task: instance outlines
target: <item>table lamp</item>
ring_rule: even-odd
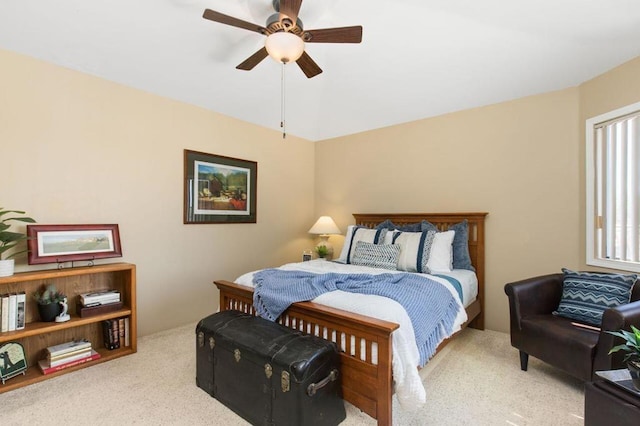
[[[309,230],[308,233],[320,235],[320,240],[316,246],[316,251],[320,258],[326,258],[327,260],[331,260],[333,255],[333,248],[328,239],[330,234],[340,234],[341,232],[331,217],[327,216],[321,216]],[[324,249],[320,248],[324,246]]]

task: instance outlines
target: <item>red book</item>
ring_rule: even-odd
[[[70,361],[69,362],[52,367],[50,365],[49,360],[45,359],[38,362],[39,366],[44,375],[59,371],[69,367],[75,366],[94,360],[98,359],[102,356],[99,353],[92,349],[91,355],[83,358]]]

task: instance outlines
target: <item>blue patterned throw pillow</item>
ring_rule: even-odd
[[[562,297],[558,307],[554,314],[575,320],[584,323],[600,327],[603,313],[607,309],[624,304],[629,303],[633,286],[637,279],[637,275],[631,275],[589,272],[576,272],[563,268],[562,271],[564,275]]]
[[[357,240],[351,264],[357,265],[367,266],[386,269],[395,270],[398,262],[398,258],[400,254],[400,246],[388,244],[375,244]]]

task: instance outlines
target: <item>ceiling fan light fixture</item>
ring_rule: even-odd
[[[271,33],[266,39],[265,46],[269,56],[279,63],[288,63],[297,61],[304,51],[304,41],[298,36],[290,32],[280,31],[282,32]]]

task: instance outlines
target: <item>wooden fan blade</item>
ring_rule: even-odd
[[[303,0],[280,0],[279,10],[281,22],[284,18],[284,16],[288,17],[295,26],[301,6]]]
[[[206,8],[203,14],[203,18],[231,26],[249,30],[265,35],[268,33],[267,29],[259,25],[244,21]]]
[[[353,26],[351,27],[344,27],[323,29],[309,30],[304,32],[302,37],[305,42],[314,43],[360,43],[362,39],[362,26]]]
[[[235,68],[242,70],[247,70],[247,71],[252,69],[259,63],[269,55],[265,47],[262,48],[248,58],[243,62]]]
[[[316,64],[305,51],[301,56],[296,62],[301,69],[308,78],[311,78],[323,72],[321,68]]]

